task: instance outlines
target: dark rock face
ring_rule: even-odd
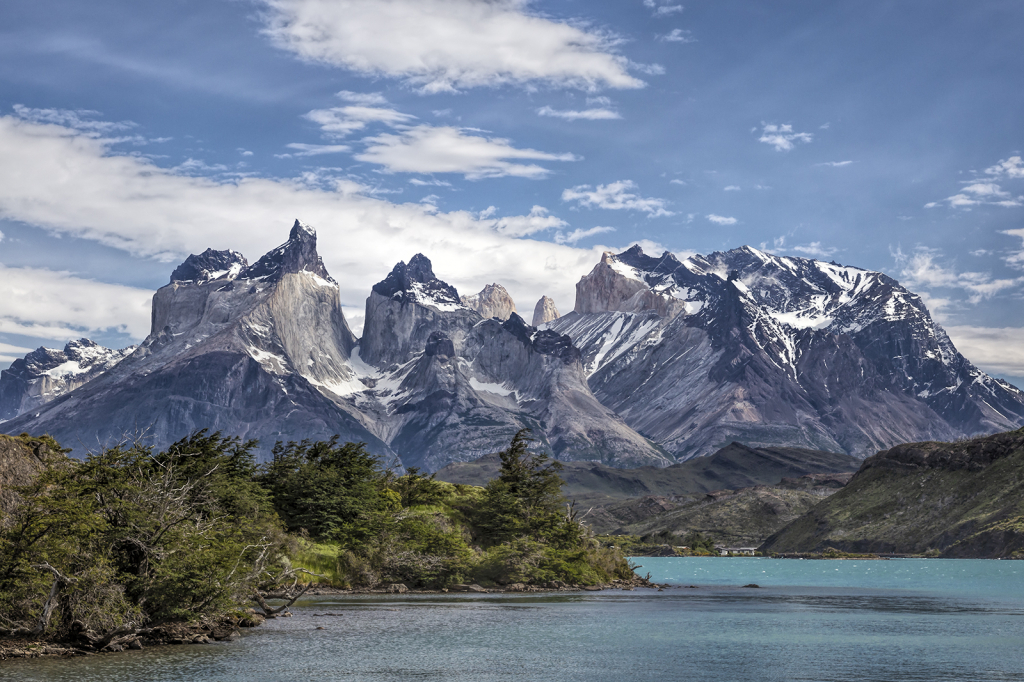
[[[18,415],[32,410],[89,382],[121,361],[135,350],[135,346],[119,350],[105,348],[87,339],[68,342],[63,350],[40,348],[13,362],[8,369],[0,371],[0,421],[10,420]]]
[[[267,253],[241,274],[241,278],[250,280],[265,279],[277,280],[282,274],[289,273],[310,272],[329,282],[333,282],[316,250],[316,234],[314,229],[296,220],[289,234],[289,239],[286,243]]]
[[[433,274],[431,261],[421,254],[416,254],[407,265],[403,262],[399,262],[384,280],[374,285],[372,291],[386,297],[398,296],[406,300],[455,305],[461,305],[461,300],[455,288],[439,279]]]
[[[170,281],[193,282],[201,282],[219,278],[234,279],[247,265],[247,261],[240,253],[228,250],[220,251],[208,249],[199,255],[192,254],[172,272]]]
[[[1014,387],[985,375],[957,352],[943,330],[932,321],[921,299],[881,273],[800,258],[781,258],[747,247],[679,261],[670,254],[651,259],[636,247],[620,255],[609,254],[578,286],[577,311],[546,325],[571,337],[580,350],[594,394],[636,428],[682,459],[710,453],[733,439],[755,446],[783,445],[843,451],[861,457],[902,442],[926,439],[944,440],[1007,429],[1024,423],[1024,394]]]
[[[425,348],[425,355],[429,357],[437,355],[447,357],[451,357],[455,355],[454,345],[450,339],[445,336],[442,332],[432,332],[427,341]]]

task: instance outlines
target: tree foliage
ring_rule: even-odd
[[[39,632],[69,633],[74,623],[101,631],[190,618],[239,603],[276,570],[272,564],[281,550],[284,537],[266,491],[255,480],[254,443],[203,432],[193,434],[159,453],[138,444],[123,444],[90,456],[80,463],[73,460],[45,469],[32,484],[19,490],[23,501],[0,530],[0,603],[5,621],[24,625],[41,613],[46,615],[28,629]]]

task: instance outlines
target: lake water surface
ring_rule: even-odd
[[[0,680],[60,682],[309,680],[424,681],[570,680],[574,681],[667,680],[892,680],[925,681],[1024,680],[1024,562],[957,560],[812,561],[741,558],[639,558],[653,580],[698,588],[521,595],[359,595],[310,598],[291,607],[295,617],[271,620],[234,643],[163,647],[138,652],[65,660],[25,660],[0,663]]]

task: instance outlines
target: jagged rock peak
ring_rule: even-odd
[[[38,407],[84,384],[108,370],[133,352],[137,346],[132,346],[119,350],[106,348],[88,339],[84,338],[67,342],[63,351],[41,347],[14,361],[9,368],[0,372],[0,421],[13,418],[19,414]]]
[[[547,355],[556,357],[566,364],[571,364],[580,360],[580,352],[573,343],[571,337],[549,330],[539,330],[529,325],[517,314],[513,313],[502,325],[503,329],[517,338],[527,347],[542,355]]]
[[[203,282],[222,278],[230,280],[235,278],[249,265],[243,255],[236,251],[226,250],[220,251],[209,248],[200,254],[192,254],[173,271],[170,278],[170,282]]]
[[[683,312],[691,312],[685,302],[686,291],[678,286],[674,274],[684,266],[674,255],[667,251],[659,258],[647,256],[638,244],[620,254],[605,251],[600,261],[589,274],[583,277],[576,285],[577,293],[574,311],[579,313],[655,311],[661,317],[670,319]]]
[[[542,296],[535,306],[532,323],[534,327],[538,327],[542,324],[552,321],[560,317],[560,315],[553,300],[547,296]]]
[[[290,232],[288,241],[264,255],[254,264],[243,271],[239,276],[248,279],[266,279],[275,280],[285,273],[309,272],[331,283],[336,284],[327,271],[316,249],[317,239],[315,228],[296,220]]]
[[[462,304],[478,312],[485,318],[497,318],[504,321],[517,311],[513,300],[505,288],[498,283],[487,284],[478,294],[460,297]]]
[[[451,310],[464,307],[457,291],[454,287],[439,279],[433,273],[431,261],[422,254],[416,254],[408,263],[398,262],[386,278],[372,287],[373,291],[385,297],[402,299],[420,304],[433,306],[443,310]]]

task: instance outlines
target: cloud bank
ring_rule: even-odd
[[[0,123],[0,217],[41,227],[53,233],[97,241],[141,257],[162,260],[168,273],[185,256],[208,248],[241,250],[251,261],[282,242],[296,217],[318,228],[319,250],[339,285],[347,314],[361,312],[370,286],[384,277],[396,262],[421,252],[433,260],[436,273],[463,291],[477,291],[487,282],[500,281],[524,307],[544,295],[552,296],[562,308],[572,308],[575,282],[598,262],[603,246],[584,249],[523,237],[550,229],[564,230],[568,225],[539,206],[526,216],[479,215],[464,211],[442,212],[428,204],[397,204],[362,193],[366,188],[350,181],[321,176],[307,180],[248,177],[217,180],[176,174],[141,157],[113,155],[105,141],[64,126],[35,123],[4,115]],[[73,330],[121,325],[137,339],[148,330],[148,292],[73,278],[70,274],[23,269],[2,278],[8,288],[54,292],[27,306],[16,291],[0,296],[0,318],[6,320],[2,331],[51,338],[66,338]],[[59,301],[71,295],[70,305]]]

